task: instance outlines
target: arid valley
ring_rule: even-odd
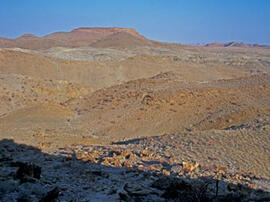
[[[13,39],[0,37],[0,201],[191,201],[270,201],[270,46],[255,45],[240,43],[213,43],[200,46],[158,42],[148,39],[134,29],[122,28],[86,28],[76,28],[69,32],[57,32],[41,37],[29,34]]]

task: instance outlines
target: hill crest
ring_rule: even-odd
[[[124,33],[124,35],[129,35],[129,38],[135,38],[147,41],[148,40],[134,29],[129,28],[109,27],[80,27],[73,30],[69,32],[56,32],[46,35],[42,37],[38,37],[32,34],[25,34],[17,38],[13,39],[4,38],[2,37],[0,41],[0,48],[16,48],[31,49],[35,50],[40,49],[45,49],[55,47],[69,47],[69,48],[90,46],[94,43],[98,41],[102,41],[104,39],[108,39],[108,36],[120,33]],[[130,44],[131,42],[135,40],[131,40]]]

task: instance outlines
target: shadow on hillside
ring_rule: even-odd
[[[135,168],[117,168],[105,166],[98,163],[85,162],[76,158],[76,153],[71,154],[71,157],[66,157],[59,155],[50,155],[42,152],[38,149],[34,147],[21,144],[17,144],[12,140],[5,139],[0,141],[0,201],[77,201],[231,201],[269,201],[270,193],[262,190],[256,190],[244,185],[240,185],[230,184],[222,180],[218,181],[212,178],[207,178],[203,177],[195,179],[185,178],[181,179],[176,177],[158,174],[142,171]]]
[[[121,141],[113,142],[114,145],[122,145],[135,144],[141,142],[139,141],[146,139],[144,138],[138,138],[134,139]]]

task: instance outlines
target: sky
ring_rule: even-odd
[[[159,41],[191,44],[217,42],[224,42],[235,41],[249,43],[270,44],[270,0],[0,0],[0,36],[10,38],[14,38],[26,33],[30,33],[41,36],[58,31],[69,31],[78,27],[123,27],[134,28],[140,33],[148,38]]]

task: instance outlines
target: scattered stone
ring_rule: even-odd
[[[269,180],[265,179],[261,183],[261,177],[254,177],[243,168],[238,168],[237,172],[231,173],[226,166],[217,166],[214,164],[205,164],[209,167],[200,167],[199,163],[193,162],[191,158],[183,162],[183,156],[175,157],[171,151],[174,145],[164,136],[140,140],[135,146],[131,144],[114,147],[114,145],[104,146],[91,146],[91,148],[79,145],[74,145],[77,156],[68,161],[69,156],[63,156],[63,151],[69,154],[74,148],[67,148],[63,149],[61,155],[54,153],[50,155],[25,147],[16,146],[6,149],[1,144],[0,151],[0,157],[12,156],[12,159],[3,160],[0,164],[0,201],[9,201],[8,199],[24,201],[93,201],[99,200],[104,201],[208,201],[269,201],[269,193],[265,191],[269,184]],[[42,176],[35,170],[38,170],[35,164],[27,162],[33,159],[42,166]],[[93,157],[98,163],[82,163],[82,159],[91,162],[89,156]],[[172,155],[171,159],[164,155],[166,151]],[[159,138],[165,138],[161,141],[168,141],[164,143],[160,143]],[[261,191],[257,190],[258,187],[265,188]],[[173,141],[178,141],[175,134]],[[216,181],[218,175],[223,177]],[[181,146],[183,142],[175,142]],[[29,155],[33,155],[32,159],[28,158]],[[57,187],[49,191],[52,187]],[[196,144],[193,142],[188,145]],[[23,158],[25,162],[21,162]],[[208,179],[204,178],[208,175]],[[261,187],[262,183],[265,187]]]
[[[152,170],[154,170],[158,171],[162,170],[163,166],[160,162],[159,164],[153,164],[148,167]]]
[[[60,192],[58,187],[55,187],[55,188],[45,194],[46,195],[42,197],[39,202],[51,202],[58,198],[59,194],[59,192]]]
[[[19,179],[21,182],[21,183],[35,180],[36,179],[40,179],[41,169],[41,167],[31,163],[18,162],[14,162],[13,164],[12,162],[12,166],[16,167],[20,167],[19,168],[16,173],[15,178],[15,179]]]
[[[154,191],[140,184],[136,183],[128,183],[124,186],[124,190],[131,196],[144,196],[155,193],[156,192],[152,192]]]
[[[145,93],[146,94],[143,94],[141,103],[147,105],[151,104],[150,103],[153,99],[149,94]]]
[[[183,170],[186,172],[191,173],[192,172],[200,166],[199,163],[195,162],[197,163],[188,162],[184,162],[182,163],[183,167]]]
[[[179,165],[175,165],[171,167],[171,171],[175,173],[179,173],[183,171],[183,167]]]
[[[188,183],[180,179],[172,178],[163,176],[154,182],[153,181],[152,187],[157,188],[163,191],[162,197],[166,198],[167,199],[173,199],[178,198],[183,194],[181,193],[185,192],[189,193],[191,189],[192,191],[192,186]]]
[[[132,168],[134,166],[130,163],[125,161],[123,164],[123,166],[127,167],[128,168]]]
[[[162,174],[165,175],[170,176],[170,171],[164,170],[162,170]]]
[[[219,174],[226,174],[228,171],[226,167],[224,166],[219,166],[216,168],[216,172]]]
[[[145,150],[144,149],[141,153],[141,157],[151,157],[152,155],[149,151]]]
[[[4,158],[0,158],[0,162],[11,161],[13,159],[9,157],[2,157]]]
[[[10,180],[0,181],[0,196],[1,194],[10,193],[16,190],[16,188],[19,184],[18,180],[14,180],[8,179]],[[1,197],[0,200],[1,202]]]
[[[128,199],[128,195],[125,193],[119,192],[118,195],[119,193],[119,198],[124,201],[126,201]]]

